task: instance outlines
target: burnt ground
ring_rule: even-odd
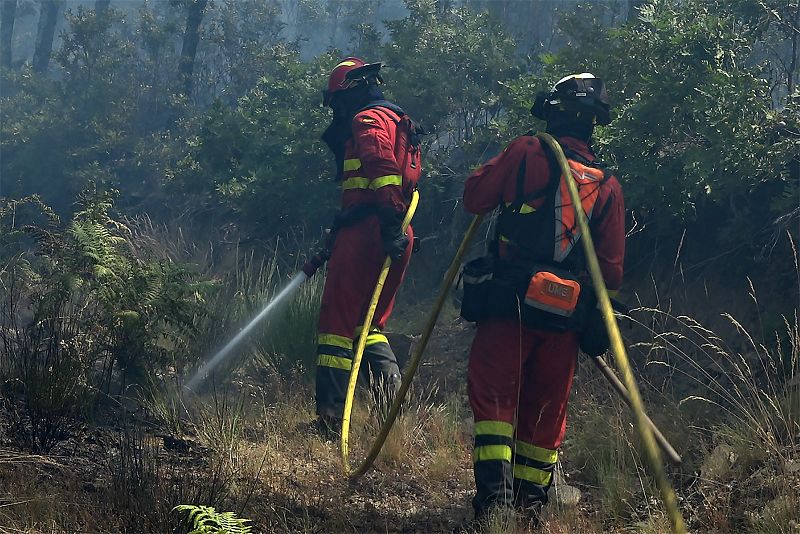
[[[286,378],[251,369],[238,375],[228,387],[207,393],[200,399],[180,399],[171,412],[168,403],[143,407],[137,402],[108,402],[90,415],[91,423],[68,427],[64,439],[48,452],[35,455],[24,451],[11,423],[3,427],[0,457],[0,532],[186,532],[181,516],[172,510],[177,504],[208,504],[252,520],[253,532],[453,532],[470,523],[473,485],[471,467],[471,418],[465,395],[467,353],[473,326],[451,318],[437,328],[417,376],[407,406],[372,471],[351,483],[343,474],[338,444],[322,438],[307,427],[313,416],[313,390],[301,376]],[[580,453],[586,449],[600,452],[619,448],[619,458],[634,456],[632,443],[613,434],[631,432],[626,409],[615,403],[616,412],[600,413],[592,402],[610,403],[610,396],[601,378],[581,364],[571,405],[572,419],[557,476],[559,483],[541,533],[630,531],[663,532],[667,530],[653,498],[631,503],[621,496],[623,510],[609,511],[608,494],[583,473],[599,457]],[[732,470],[740,453],[716,448],[704,463],[673,472],[685,511],[700,518],[694,525],[712,525],[721,532],[740,532],[733,522],[736,484],[710,482],[716,469]],[[376,418],[362,394],[353,417],[350,459],[355,464],[362,458],[377,429]],[[791,473],[748,497],[748,507],[757,508],[780,493],[780,485],[800,481],[800,463],[786,463]],[[614,476],[632,476],[634,486],[641,484],[641,464],[613,466]],[[653,416],[681,446],[679,431],[670,426],[669,414],[656,412]],[[498,524],[483,529],[492,532],[528,532],[526,524]],[[402,335],[392,341],[400,353],[412,340]],[[11,407],[5,405],[3,421],[12,421]],[[746,476],[767,478],[771,470]]]

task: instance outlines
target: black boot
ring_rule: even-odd
[[[318,415],[317,419],[313,421],[309,424],[309,430],[314,433],[316,433],[324,441],[338,441],[341,435],[342,419],[334,417],[322,415]]]

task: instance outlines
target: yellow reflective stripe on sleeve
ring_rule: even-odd
[[[360,159],[348,159],[344,161],[343,168],[345,172],[350,171],[357,170],[361,168],[362,164]]]
[[[387,186],[393,185],[402,186],[402,177],[399,175],[387,175],[376,178],[370,183],[369,187],[372,189],[378,189]]]
[[[368,189],[370,186],[370,182],[367,178],[361,177],[351,177],[342,182],[342,190],[357,189]]]
[[[511,447],[504,445],[487,445],[474,448],[473,461],[475,462],[496,460],[511,461]]]
[[[519,464],[513,465],[513,474],[514,478],[528,481],[540,485],[545,486],[549,484],[552,478],[552,473],[532,467]]]
[[[555,464],[558,460],[558,451],[539,447],[522,441],[516,441],[516,453],[536,461],[549,464]]]
[[[378,333],[370,333],[367,337],[366,342],[366,346],[370,346],[375,344],[382,343],[388,344],[388,340],[384,334]]]
[[[509,422],[486,420],[484,421],[479,421],[475,423],[475,435],[497,435],[507,437],[513,437],[513,427]]]
[[[338,347],[349,350],[352,349],[353,344],[352,339],[346,337],[333,334],[320,334],[318,337],[318,344],[323,345],[328,345]]]
[[[328,367],[345,370],[347,371],[351,370],[352,364],[352,360],[348,358],[324,354],[320,354],[318,358],[318,366]]]

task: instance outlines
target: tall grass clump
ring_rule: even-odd
[[[235,348],[229,359],[218,367],[214,374],[219,377],[228,377],[235,370],[249,363],[257,370],[286,377],[297,368],[313,369],[315,364],[317,320],[324,281],[324,277],[321,272],[303,284],[255,328],[251,335]],[[238,267],[230,273],[223,276],[218,282],[219,290],[211,299],[210,306],[212,313],[197,327],[202,334],[194,342],[198,354],[207,359],[213,356],[213,352],[226,344],[238,331],[252,320],[285,286],[290,277],[281,268],[280,253],[276,251],[268,258],[259,260],[252,253],[237,263]]]
[[[794,505],[800,497],[800,332],[797,309],[792,316],[783,316],[783,329],[762,338],[754,335],[739,321],[728,313],[720,314],[724,324],[712,330],[691,317],[651,308],[643,308],[633,313],[645,318],[637,323],[645,328],[651,339],[635,346],[646,354],[648,368],[646,374],[650,379],[668,384],[669,393],[679,401],[679,410],[690,435],[691,455],[700,474],[690,500],[698,523],[705,528],[745,529],[749,531],[782,532],[778,526],[800,523],[800,511]],[[751,284],[750,296],[757,309],[759,304]]]

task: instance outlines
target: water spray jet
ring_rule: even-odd
[[[263,309],[246,325],[221,349],[196,372],[186,385],[186,389],[193,390],[221,363],[229,356],[234,348],[251,333],[253,329],[285,300],[290,296],[295,293],[302,283],[306,281],[309,277],[305,272],[301,271],[294,275],[287,285],[265,305]]]

